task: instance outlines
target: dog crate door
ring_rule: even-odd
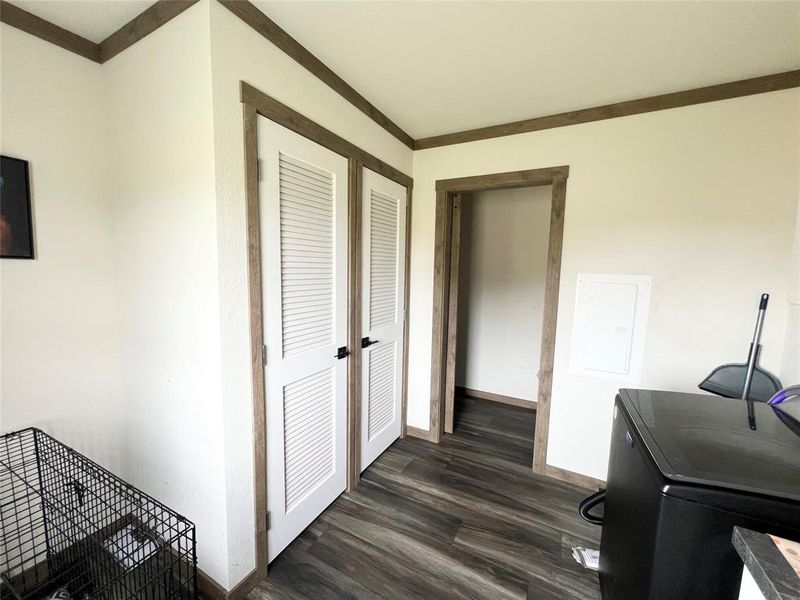
[[[362,280],[362,339],[361,426],[361,451],[360,464],[362,472],[400,435],[402,424],[401,399],[402,390],[403,334],[405,315],[404,297],[405,279],[406,188],[368,169],[364,169],[362,195],[362,237],[363,241]]]
[[[345,158],[269,120],[259,117],[258,139],[261,162],[260,209],[264,319],[266,349],[267,499],[270,521],[268,536],[268,557],[270,562],[346,488],[346,356],[344,350],[347,340],[347,191],[348,163]]]

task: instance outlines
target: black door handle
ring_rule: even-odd
[[[341,360],[341,359],[345,358],[350,355],[350,353],[345,345],[344,347],[339,347],[337,353],[334,357]]]
[[[361,346],[362,348],[366,348],[372,345],[379,343],[380,340],[370,340],[369,336],[361,339]]]

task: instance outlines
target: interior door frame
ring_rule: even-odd
[[[441,180],[436,180],[436,210],[435,225],[431,394],[429,438],[437,444],[445,432],[452,432],[456,336],[459,232],[453,233],[460,220],[460,211],[456,207],[458,202],[464,202],[463,193],[551,185],[552,193],[541,341],[541,352],[538,377],[539,382],[532,468],[535,473],[565,479],[559,470],[547,468],[546,458],[559,291],[567,178],[569,174],[569,166],[553,167]]]
[[[266,391],[264,371],[263,307],[262,298],[259,169],[257,118],[261,115],[348,159],[348,348],[351,352],[348,358],[347,429],[347,491],[353,489],[360,479],[360,427],[361,397],[360,392],[361,288],[362,239],[360,223],[362,169],[367,168],[405,187],[407,191],[405,264],[406,276],[404,292],[408,307],[409,285],[411,206],[414,179],[245,82],[240,81],[240,100],[243,106],[245,193],[248,286],[252,391],[255,541],[256,568],[227,595],[235,598],[267,574],[267,549],[266,404]],[[408,340],[408,309],[407,307],[403,335],[402,412],[401,438],[406,434]]]

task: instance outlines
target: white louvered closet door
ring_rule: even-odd
[[[401,401],[405,307],[404,302],[405,275],[406,188],[368,169],[363,169],[362,229],[363,249],[362,346],[368,345],[362,349],[361,456],[361,471],[366,468],[400,435],[402,426]]]
[[[270,562],[346,488],[346,464],[347,360],[336,358],[337,349],[347,344],[347,159],[260,116],[258,120],[259,155],[261,159],[260,210],[265,341],[266,345],[267,501],[270,519],[268,534],[268,558]]]

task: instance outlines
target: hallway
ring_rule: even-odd
[[[251,600],[367,598],[440,600],[445,598],[561,600],[599,599],[597,576],[579,567],[570,554],[572,545],[598,546],[600,529],[583,522],[577,514],[577,504],[589,491],[535,475],[530,471],[534,411],[482,400],[462,399],[457,400],[455,434],[446,436],[439,446],[413,438],[399,439],[363,473],[361,482],[353,492],[343,494],[270,565],[269,576],[248,595]]]

